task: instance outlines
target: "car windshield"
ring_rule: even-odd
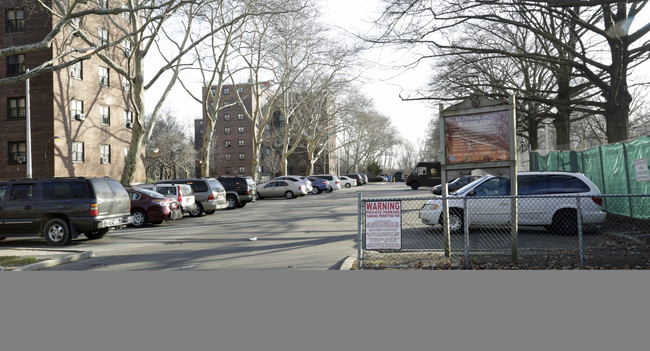
[[[472,190],[475,186],[476,184],[481,182],[489,178],[485,177],[486,178],[481,177],[483,178],[479,178],[470,183],[466,185],[451,194],[460,195],[464,195],[468,192]]]

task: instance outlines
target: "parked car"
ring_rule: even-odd
[[[148,189],[161,194],[167,197],[177,200],[183,214],[187,214],[193,217],[198,215],[196,211],[197,207],[195,196],[190,185],[186,184],[164,183],[151,184],[135,185],[134,188],[141,188]]]
[[[606,213],[601,210],[602,198],[599,190],[594,183],[581,173],[561,172],[519,172],[518,177],[518,201],[518,225],[544,226],[549,232],[568,235],[576,233],[578,228],[577,215],[578,202],[575,196],[580,196],[580,205],[583,225],[598,224],[605,222]],[[510,179],[493,176],[485,176],[456,191],[448,200],[449,210],[449,227],[452,232],[464,232],[463,198],[467,198],[467,205],[469,209],[469,226],[501,226],[509,224],[511,202],[509,197],[499,198],[510,194]],[[442,223],[442,199],[428,200],[420,211],[419,215],[423,224],[432,225]]]
[[[278,197],[283,196],[288,199],[292,199],[297,197],[306,195],[308,193],[304,185],[299,183],[285,180],[280,180],[276,181],[271,181],[267,183],[259,185],[257,189],[257,193],[260,199],[271,197]]]
[[[193,216],[198,216],[203,213],[208,214],[214,214],[216,210],[228,208],[228,204],[226,198],[226,191],[223,185],[215,178],[184,178],[182,179],[175,179],[158,181],[157,184],[166,183],[177,183],[187,184],[192,187],[197,205],[196,209],[189,214]]]
[[[364,180],[362,176],[359,174],[354,173],[352,174],[346,174],[344,175],[350,178],[355,179],[357,182],[357,186],[361,186],[364,184]]]
[[[96,178],[77,177],[73,178],[52,178],[0,181],[0,239],[19,236],[42,236],[49,245],[59,246],[68,244],[82,233],[89,239],[98,239],[103,237],[112,229],[132,223],[132,218],[129,210],[130,202],[128,193],[118,181],[107,177]]]
[[[339,178],[340,182],[345,188],[349,188],[353,186],[357,186],[357,180],[353,178],[346,176],[340,176]]]
[[[126,188],[131,202],[131,214],[133,217],[132,225],[136,227],[142,227],[149,223],[156,224],[163,223],[172,214],[171,201],[172,200],[156,192],[146,189]]]
[[[255,202],[256,198],[256,183],[249,177],[230,176],[226,177],[219,177],[217,178],[226,189],[226,200],[228,205],[227,209],[243,208],[247,203]]]
[[[270,181],[282,180],[286,180],[302,184],[306,189],[309,194],[313,189],[311,182],[308,178],[303,176],[290,175],[288,176],[280,176],[273,179]]]
[[[448,195],[454,192],[472,182],[482,177],[478,175],[468,175],[466,176],[458,177],[447,183],[448,189]],[[442,185],[440,184],[432,187],[432,193],[435,195],[442,195]]]
[[[362,173],[360,174],[363,180],[363,183],[366,184],[368,183],[368,176],[364,173]]]
[[[334,190],[341,190],[341,186],[340,181],[338,177],[332,174],[316,174],[312,175],[309,175],[316,177],[324,179],[328,181],[333,191]]]
[[[312,187],[313,187],[312,194],[319,194],[322,192],[332,192],[332,189],[327,180],[321,178],[310,176],[309,175],[308,179],[311,183]]]

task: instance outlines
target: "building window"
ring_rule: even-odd
[[[242,105],[241,101],[238,100],[236,103],[236,105],[237,107],[241,107]]]
[[[243,94],[244,92],[244,88],[240,88],[242,87],[238,88],[237,90],[239,94]]]
[[[124,116],[125,127],[129,128],[131,127],[133,122],[132,117],[132,112],[130,111],[125,111]]]
[[[224,134],[228,135],[231,134],[231,128],[229,127],[225,127],[224,130]]]
[[[108,30],[105,29],[100,27],[99,29],[98,27],[98,32],[99,46],[103,46],[108,45]]]
[[[72,145],[72,159],[73,163],[83,163],[84,161],[84,143],[82,142],[73,142]]]
[[[107,87],[109,86],[109,69],[106,67],[101,67],[100,65],[99,70],[99,82],[100,86]]]
[[[267,146],[266,149],[266,155],[270,155],[271,153],[271,148]]]
[[[128,11],[124,11],[126,12],[122,12],[122,17],[125,22],[130,23],[131,23],[131,19],[130,12]],[[128,10],[128,8],[126,4],[122,4],[122,9]]]
[[[80,61],[70,66],[70,69],[71,77],[77,79],[83,79],[83,72],[82,61]]]
[[[81,28],[82,24],[81,19],[81,17],[77,17],[75,18],[71,18],[69,22],[70,26],[71,30],[70,28],[71,33],[75,36],[79,36],[78,32]]]
[[[110,145],[105,144],[101,144],[100,147],[100,163],[103,164],[110,164],[110,163],[111,157],[110,159],[111,154],[110,149]]]
[[[211,94],[212,96],[216,96],[216,87],[215,89],[214,87],[210,89]]]
[[[230,93],[230,89],[228,88],[223,88],[223,94],[225,95],[229,95]]]
[[[7,31],[15,31],[24,30],[24,11],[21,9],[11,9],[6,11],[7,24],[6,25]]]
[[[132,44],[130,40],[126,39],[125,39],[122,44],[123,44],[123,48],[125,56],[130,56],[132,51]]]
[[[98,6],[99,8],[103,9],[107,9],[108,7],[108,0],[97,0]]]
[[[243,153],[239,153],[238,155],[238,159],[241,160],[245,160],[245,154]]]
[[[26,141],[21,141],[19,142],[8,142],[8,162],[13,164],[18,163],[26,163],[22,160],[26,157]]]
[[[243,120],[244,118],[244,114],[242,113],[238,113],[237,118],[237,120]]]
[[[239,169],[239,174],[245,174],[245,168],[244,166],[240,166]]]
[[[7,119],[24,119],[26,116],[26,112],[25,97],[21,97],[17,98],[8,98],[7,102],[8,110]]]
[[[122,76],[122,86],[124,91],[129,92],[131,87],[131,84],[128,78],[124,76]]]
[[[224,121],[230,121],[230,116],[229,114],[225,114],[224,117]]]
[[[71,113],[73,118],[76,118],[77,115],[82,115],[83,113],[83,101],[74,99],[72,99],[70,103]]]
[[[110,125],[110,107],[106,106],[101,106],[101,104],[99,108],[100,120],[100,124],[105,125]]]
[[[239,134],[243,134],[244,132],[244,128],[243,126],[239,126],[238,128],[238,132]]]
[[[231,174],[231,167],[225,167],[225,174]]]
[[[238,139],[238,145],[239,147],[243,147],[244,145],[244,140],[240,139],[239,141]]]
[[[125,146],[124,149],[124,160],[126,161],[128,153],[129,153],[129,146]]]
[[[12,55],[7,57],[7,75],[10,76],[21,74],[25,73],[25,54],[19,54],[17,55]]]
[[[231,154],[227,153],[229,154],[225,154],[225,160],[227,161],[231,161],[232,157],[231,158]]]
[[[231,146],[231,141],[229,140],[225,140],[225,146],[226,148],[230,148]]]

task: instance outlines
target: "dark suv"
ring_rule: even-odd
[[[68,244],[73,239],[83,234],[90,239],[101,239],[110,229],[132,223],[129,195],[121,184],[112,178],[80,178],[53,178],[0,181],[0,238],[22,236],[42,236],[49,245],[59,246]]]
[[[217,178],[226,189],[226,199],[228,203],[228,209],[233,209],[239,207],[244,207],[247,203],[256,201],[256,183],[249,177],[242,177],[232,176],[230,177],[219,177]]]

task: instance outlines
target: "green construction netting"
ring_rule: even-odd
[[[530,171],[567,171],[583,173],[595,183],[603,194],[614,195],[626,195],[631,194],[646,195],[650,194],[650,181],[636,181],[635,160],[643,159],[650,160],[650,136],[644,136],[630,142],[605,145],[580,152],[572,151],[551,151],[546,155],[542,155],[537,152],[530,152]],[[604,206],[607,212],[643,219],[650,219],[650,213],[638,210],[650,208],[649,197],[629,197],[619,198],[607,197]]]

